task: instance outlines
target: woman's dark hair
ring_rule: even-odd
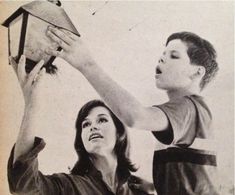
[[[92,100],[85,104],[80,110],[77,117],[76,124],[76,134],[74,146],[77,153],[79,159],[71,171],[72,174],[84,175],[84,173],[88,170],[91,163],[88,152],[86,150],[82,141],[81,135],[82,131],[82,124],[83,120],[87,117],[92,109],[96,107],[101,107],[99,106],[106,108],[109,112],[116,128],[117,132],[117,136],[116,143],[114,149],[114,151],[117,157],[118,165],[117,170],[118,168],[118,174],[119,172],[122,176],[124,175],[128,175],[131,173],[129,172],[134,172],[137,170],[130,160],[129,157],[129,152],[130,148],[129,143],[127,132],[123,124],[106,105],[100,100]]]
[[[216,60],[217,55],[213,45],[206,40],[193,33],[189,32],[177,32],[179,33],[174,33],[168,37],[167,42],[166,40],[166,44],[167,46],[170,41],[177,39],[181,39],[180,40],[186,43],[188,48],[187,53],[190,59],[191,64],[202,66],[205,68],[205,74],[202,79],[200,85],[201,89],[203,89],[212,79],[216,74],[219,68],[217,63]]]

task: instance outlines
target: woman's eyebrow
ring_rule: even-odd
[[[88,121],[89,119],[88,118],[84,118],[84,121],[83,119],[82,123]]]
[[[109,116],[106,114],[98,114],[98,116]]]

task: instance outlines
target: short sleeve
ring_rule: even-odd
[[[196,119],[197,115],[196,113],[196,109],[192,101],[187,97],[182,97],[184,98],[175,99],[174,101],[170,101],[164,104],[156,106],[160,109],[165,113],[168,119],[169,123],[169,127],[165,131],[159,132],[153,132],[154,136],[161,142],[165,144],[167,143],[170,144],[177,145],[182,147],[186,147],[190,145],[191,145],[195,138],[196,134]],[[166,139],[170,136],[173,137],[170,139]]]

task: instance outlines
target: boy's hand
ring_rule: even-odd
[[[29,74],[26,73],[25,68],[25,64],[26,60],[24,55],[22,55],[20,59],[18,65],[16,62],[13,57],[10,56],[9,59],[10,63],[12,66],[16,74],[18,79],[24,96],[25,104],[27,105],[34,102],[36,100],[37,92],[36,94],[38,84],[41,78],[44,74],[45,72],[45,68],[42,68],[44,61],[42,60],[39,62]]]
[[[54,56],[60,57],[65,60],[78,70],[81,70],[84,66],[88,65],[93,62],[93,60],[90,55],[88,50],[82,42],[80,38],[76,35],[67,30],[61,29],[55,27],[49,26],[47,32],[47,36],[49,37],[64,50],[60,51],[56,51],[54,47],[50,47],[46,49],[46,53],[47,53]]]
[[[156,193],[153,183],[150,182],[136,176],[131,176],[129,179],[129,187],[133,189],[138,191],[142,191],[145,194],[152,195],[156,195]]]

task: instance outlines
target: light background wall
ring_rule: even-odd
[[[220,175],[218,179],[221,185],[221,194],[232,194],[234,163],[234,60],[234,8],[233,1],[112,1],[62,1],[63,6],[92,52],[98,63],[121,85],[146,105],[160,104],[168,100],[164,92],[156,89],[154,82],[154,71],[157,61],[163,50],[166,39],[171,33],[179,31],[191,31],[209,40],[215,47],[218,53],[218,61],[220,69],[216,79],[211,83],[203,93],[207,99],[213,114],[216,143],[218,154],[218,167]],[[74,137],[75,133],[74,124],[78,110],[86,101],[99,97],[87,82],[82,75],[61,59],[57,59],[56,63],[60,69],[56,76],[47,76],[41,90],[41,107],[38,116],[38,135],[44,138],[47,144],[46,148],[39,154],[40,168],[46,174],[57,172],[69,172],[68,167],[72,167],[77,158],[73,148]],[[7,29],[0,27],[0,56],[1,60],[0,71],[0,158],[0,178],[1,184],[0,190],[1,194],[8,194],[6,166],[9,153],[18,133],[23,113],[24,103],[19,85],[13,70],[8,64],[7,55]],[[152,159],[154,149],[163,147],[150,132],[130,129],[130,134],[132,149],[132,159],[140,167],[137,173],[151,181]],[[0,22],[4,21],[7,17],[21,5],[29,1],[0,1]],[[95,15],[91,14],[96,11]]]

